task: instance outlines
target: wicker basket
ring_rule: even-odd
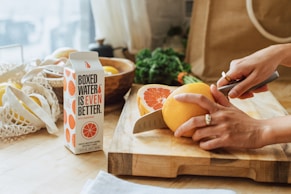
[[[55,93],[59,102],[59,104],[63,104],[63,77],[61,78],[47,78]]]
[[[50,66],[50,68],[48,68],[52,71],[44,71],[46,74],[46,79],[52,87],[56,95],[59,102],[59,104],[63,104],[63,75],[62,77],[60,73],[57,77],[56,74],[49,73],[54,71],[57,72],[63,72],[63,67],[55,65],[56,66]]]
[[[117,103],[123,100],[124,95],[128,92],[132,85],[134,78],[135,68],[135,64],[131,61],[127,59],[119,58],[115,58],[99,57],[100,61],[103,66],[112,66],[118,69],[120,73],[106,76],[105,79],[105,105]]]

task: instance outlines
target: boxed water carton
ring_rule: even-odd
[[[79,154],[89,152],[101,150],[103,149],[103,133],[104,111],[104,71],[99,59],[97,52],[76,52],[70,54],[69,63],[70,65],[64,69],[64,101],[63,105],[64,115],[64,126],[65,146],[75,154]]]

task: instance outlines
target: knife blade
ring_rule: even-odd
[[[168,128],[163,118],[162,111],[160,108],[159,110],[149,113],[139,118],[135,123],[133,131],[134,134],[150,130],[157,129],[166,129]]]
[[[166,129],[168,128],[165,122],[164,121],[162,113],[162,109],[159,109],[159,110],[149,113],[139,118],[135,123],[133,131],[134,134],[151,130],[156,129]],[[279,74],[276,70],[269,78],[262,82],[256,85],[249,90],[249,91],[263,86],[268,83],[278,78],[279,76]],[[217,89],[223,93],[223,94],[228,95],[228,92],[236,85],[243,80],[239,80],[234,83],[220,87],[220,88]]]

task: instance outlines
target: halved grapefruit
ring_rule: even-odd
[[[162,108],[164,103],[166,99],[177,87],[159,84],[148,84],[144,85],[140,88],[139,89],[137,93],[137,101],[139,112],[141,116],[154,111]]]
[[[148,84],[143,86],[138,90],[137,95],[137,102],[139,111],[141,116],[159,109],[162,109],[163,118],[169,129],[175,132],[178,127],[192,117],[202,115],[209,112],[198,105],[200,104],[195,104],[180,102],[174,99],[175,95],[183,93],[192,93],[201,94],[205,96],[212,101],[215,101],[211,93],[209,85],[202,82],[198,83],[192,83],[183,85],[179,87],[176,87],[158,84]],[[188,137],[192,137],[194,131],[190,131],[182,136]]]

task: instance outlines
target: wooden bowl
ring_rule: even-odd
[[[119,58],[115,58],[99,57],[100,61],[103,66],[112,66],[118,69],[119,73],[118,74],[108,75],[105,76],[105,96],[104,94],[105,101],[105,105],[114,104],[119,102],[123,100],[125,95],[129,90],[131,87],[134,80],[135,66],[135,64],[131,61],[127,59]]]

